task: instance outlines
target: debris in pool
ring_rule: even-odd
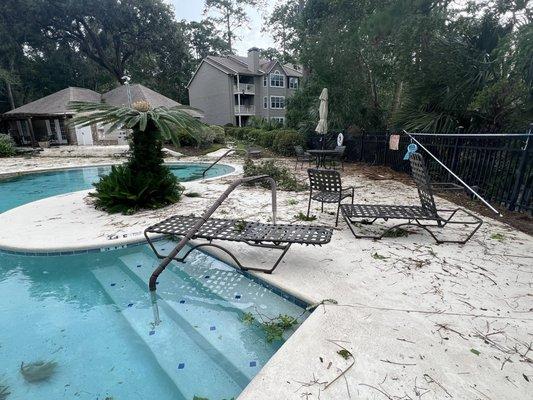
[[[20,371],[24,378],[28,382],[37,382],[41,381],[46,380],[52,376],[55,372],[56,366],[57,368],[57,363],[53,361],[44,361],[40,360],[38,361],[32,362],[25,365],[23,361],[20,367]]]
[[[0,400],[6,400],[11,393],[9,390],[9,386],[4,384],[0,382]]]

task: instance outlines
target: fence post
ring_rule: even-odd
[[[461,138],[457,137],[456,136],[452,153],[452,157],[451,161],[450,168],[452,171],[456,172],[456,168],[459,161],[459,158],[457,153],[458,151],[459,139]],[[462,133],[464,128],[463,126],[459,126],[457,131],[458,135]],[[448,175],[448,181],[451,177],[451,175],[449,172]]]
[[[526,143],[523,149],[515,177],[515,181],[512,192],[508,207],[509,211],[514,211],[517,202],[524,177],[527,157],[530,149],[532,148],[532,140],[530,140],[530,135],[526,139]],[[531,123],[529,129],[528,134],[531,135],[533,126],[533,123]]]

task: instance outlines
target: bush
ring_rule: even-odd
[[[155,209],[179,201],[184,189],[179,183],[177,178],[166,166],[162,166],[158,172],[142,171],[134,173],[128,164],[124,165],[113,166],[111,172],[107,175],[102,177],[99,182],[95,183],[96,192],[90,195],[96,198],[95,206],[110,213],[117,213],[132,214],[140,209],[145,208]]]
[[[307,186],[304,184],[298,182],[293,174],[287,168],[276,166],[274,161],[271,160],[262,162],[256,164],[250,159],[246,159],[244,166],[244,176],[247,177],[261,175],[268,175],[274,179],[279,189],[291,191],[299,191],[306,190]],[[260,181],[256,183],[252,183],[252,186],[256,184],[266,188],[270,188],[268,181]]]
[[[298,132],[294,130],[278,130],[274,131],[274,138],[272,147],[273,151],[281,155],[290,156],[295,155],[294,146],[299,145],[305,147],[306,143],[305,136]]]
[[[9,157],[15,155],[15,144],[12,138],[8,135],[4,134],[0,134],[0,157]]]
[[[214,143],[220,144],[224,144],[225,142],[225,130],[221,126],[215,125],[211,125],[210,128],[211,130],[214,134]]]

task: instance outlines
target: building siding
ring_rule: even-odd
[[[229,123],[234,123],[233,110],[233,92],[232,83],[229,76],[206,62],[203,62],[189,86],[189,97],[190,105],[203,111],[205,115],[203,121],[209,124],[223,125]]]

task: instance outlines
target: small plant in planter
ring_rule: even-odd
[[[180,138],[187,137],[195,139],[207,126],[196,120],[181,109],[160,107],[152,109],[146,101],[132,103],[132,107],[118,107],[100,103],[72,102],[71,107],[77,114],[70,123],[76,126],[87,126],[98,123],[110,125],[108,132],[119,128],[132,129],[130,145],[131,155],[126,164],[112,167],[112,171],[94,184],[96,192],[91,194],[95,199],[96,207],[112,213],[122,212],[129,215],[141,209],[155,209],[179,201],[184,190],[177,178],[163,162],[162,146],[163,140],[170,140],[179,148]]]

